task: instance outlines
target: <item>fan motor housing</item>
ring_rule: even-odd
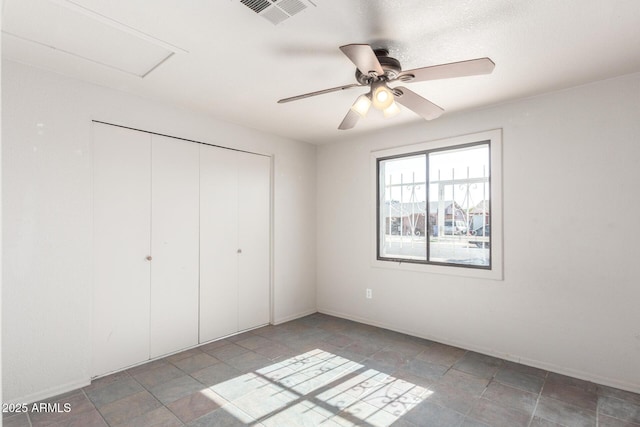
[[[369,75],[363,74],[360,70],[356,69],[355,77],[358,82],[364,85],[368,84],[372,81],[382,79],[387,80],[391,80],[397,77],[401,70],[400,62],[394,58],[388,56],[388,51],[385,49],[373,50],[381,66],[384,71],[384,75],[374,77]]]

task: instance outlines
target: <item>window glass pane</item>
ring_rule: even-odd
[[[429,261],[433,262],[487,267],[490,266],[490,241],[489,144],[481,144],[465,148],[437,151],[428,154],[429,179],[429,223],[431,232],[429,238]]]
[[[379,257],[386,258],[416,260],[426,260],[425,216],[426,212],[426,154],[422,154],[399,158],[380,160],[379,166]]]

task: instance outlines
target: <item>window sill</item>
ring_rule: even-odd
[[[377,260],[372,261],[372,268],[381,268],[402,271],[408,271],[425,273],[430,274],[442,274],[452,276],[468,277],[477,279],[496,280],[500,281],[504,279],[502,270],[495,267],[491,269],[487,269],[468,267],[450,266],[404,262]]]

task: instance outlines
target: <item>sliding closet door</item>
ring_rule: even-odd
[[[196,345],[198,341],[199,229],[199,145],[172,138],[153,135],[151,153],[152,176],[151,243],[151,290],[150,313],[150,357],[152,358],[188,347]]]
[[[238,266],[237,262],[238,252],[238,231],[237,152],[204,145],[202,145],[200,155],[200,342],[206,342],[238,331],[238,291],[237,282]]]
[[[270,291],[269,286],[270,278],[270,158],[263,156],[238,152],[238,246],[241,251],[238,256],[239,331],[263,325],[269,323]]]
[[[149,320],[150,264],[146,257],[150,255],[150,197],[151,175],[149,158],[150,154],[151,135],[106,125],[94,124],[93,207],[94,217],[94,283],[93,330],[94,342],[92,375],[97,376],[146,360],[149,356]]]

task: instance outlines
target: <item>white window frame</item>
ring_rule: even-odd
[[[371,258],[373,267],[378,268],[413,271],[496,280],[503,280],[503,227],[502,204],[502,129],[495,129],[481,132],[436,140],[375,151],[371,152],[370,172],[371,176],[371,233]],[[476,143],[489,140],[490,149],[491,240],[491,269],[468,268],[462,265],[455,266],[384,260],[377,259],[377,246],[379,237],[377,227],[377,220],[378,174],[377,165],[378,159],[437,149],[453,149],[460,146]]]

